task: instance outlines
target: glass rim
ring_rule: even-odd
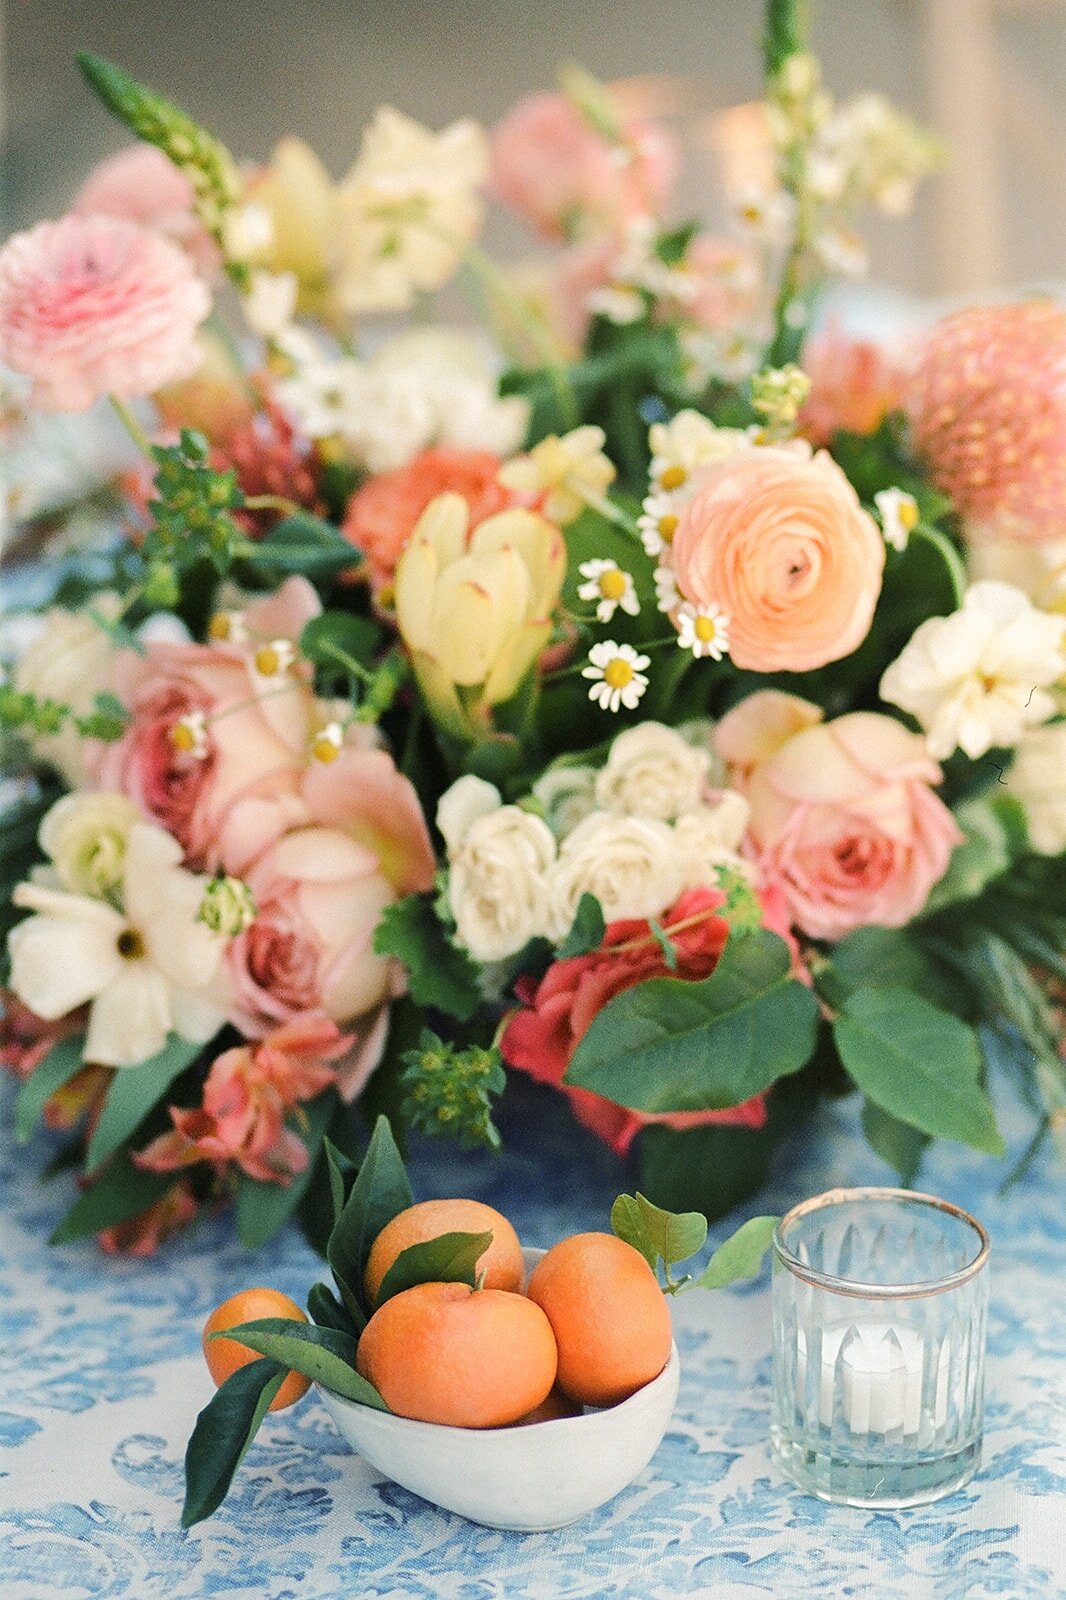
[[[792,1274],[811,1285],[843,1295],[867,1299],[893,1299],[924,1298],[952,1290],[976,1276],[986,1265],[990,1251],[989,1235],[979,1220],[962,1208],[933,1195],[906,1189],[873,1186],[853,1188],[835,1188],[796,1204],[777,1222],[772,1237],[774,1256]],[[863,1283],[814,1268],[800,1259],[784,1241],[784,1232],[790,1224],[821,1209],[853,1201],[897,1201],[931,1207],[968,1225],[979,1241],[979,1247],[973,1259],[954,1272],[939,1278],[887,1284]]]

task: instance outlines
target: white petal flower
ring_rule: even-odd
[[[477,821],[499,809],[502,804],[502,796],[495,786],[472,774],[467,774],[455,781],[442,796],[437,806],[436,821],[450,857],[455,855],[462,846],[470,830]]]
[[[636,520],[646,554],[653,558],[663,554],[670,546],[680,520],[680,514],[687,497],[683,490],[675,493],[655,492],[648,495],[643,502],[641,515]]]
[[[59,884],[73,894],[109,900],[122,882],[128,836],[131,829],[142,818],[138,808],[123,794],[89,791],[68,794],[56,802],[43,817],[38,836],[41,847],[53,863]]]
[[[613,740],[606,763],[596,777],[595,799],[602,810],[670,821],[700,806],[713,761],[709,747],[692,744],[678,731],[659,722],[643,722],[622,732]]]
[[[602,709],[616,712],[621,708],[634,709],[647,689],[649,680],[643,672],[650,664],[650,658],[637,652],[631,645],[604,641],[593,646],[589,653],[589,665],[582,669],[582,676],[593,681],[589,693],[589,698],[600,705]]]
[[[719,661],[729,652],[728,624],[730,618],[715,604],[699,606],[684,601],[678,608],[675,619],[679,634],[678,643],[681,648],[690,651],[696,659],[707,658]]]
[[[722,867],[754,880],[754,868],[738,854],[751,815],[749,803],[741,794],[729,789],[722,791],[716,803],[705,805],[679,818],[675,826],[675,837],[682,857],[685,889],[715,886],[719,881]]]
[[[1021,803],[1024,808],[1031,847],[1040,854],[1057,855],[1066,851],[1066,722],[1059,722],[1024,734],[1017,747],[1014,761],[1006,780],[1007,788]]]
[[[596,601],[596,618],[601,623],[609,622],[619,607],[629,615],[639,615],[640,605],[632,575],[621,569],[615,561],[608,559],[594,559],[579,565],[579,575],[587,580],[577,588],[578,598],[585,601]]]
[[[450,857],[448,894],[458,937],[476,961],[500,961],[519,952],[531,939],[547,933],[549,901],[547,872],[556,855],[556,842],[545,822],[516,806],[503,805],[480,817],[468,828],[458,849]]]
[[[910,535],[920,519],[918,504],[914,497],[894,486],[878,492],[873,497],[880,521],[885,542],[900,552],[906,549]]]
[[[670,566],[660,565],[655,569],[654,578],[656,593],[657,607],[660,612],[667,613],[673,612],[681,603],[682,598],[679,591],[675,574]]]
[[[688,409],[680,411],[669,423],[654,423],[649,431],[649,443],[652,455],[649,473],[653,493],[673,493],[689,483],[694,473],[703,467],[727,460],[739,450],[750,447],[753,440],[745,430],[717,427],[700,413]]]
[[[95,595],[90,605],[76,612],[55,607],[46,612],[41,628],[16,661],[11,675],[14,689],[67,705],[79,716],[91,713],[97,693],[111,688],[116,646],[104,625],[118,615],[120,604],[117,595],[106,592]],[[74,788],[86,783],[86,742],[69,721],[57,733],[33,737],[34,749],[41,759],[55,767]]]
[[[548,768],[533,784],[532,795],[544,809],[545,819],[557,838],[563,838],[596,808],[595,789],[597,775],[595,767],[585,765],[573,766],[561,765]]]
[[[1066,673],[1066,623],[1063,618],[1038,611],[1021,591],[1006,583],[983,581],[968,587],[961,609],[947,617],[932,618],[921,624],[898,658],[884,673],[879,687],[882,698],[913,714],[926,732],[931,754],[940,761],[959,748],[973,760],[992,748],[1015,746],[1026,729],[1047,721],[1056,711],[1055,699],[1046,691]]]
[[[589,893],[597,897],[607,921],[656,916],[676,900],[683,878],[682,864],[672,828],[661,820],[596,811],[579,824],[562,843],[558,859],[548,874],[551,895],[550,936],[558,942],[570,931],[582,894]]]
[[[210,748],[208,735],[206,714],[201,710],[194,710],[180,717],[173,726],[169,736],[170,742],[175,750],[193,760],[202,761],[207,759]]]
[[[295,274],[288,272],[274,274],[263,270],[256,270],[251,275],[249,291],[242,297],[241,304],[248,327],[262,338],[271,339],[284,332],[295,316],[298,291],[298,282]]]
[[[783,244],[788,242],[796,224],[796,203],[790,194],[780,189],[768,190],[750,189],[739,193],[733,205],[738,221],[758,239],[768,244]]]

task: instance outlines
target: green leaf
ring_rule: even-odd
[[[128,1150],[116,1153],[85,1192],[78,1199],[52,1233],[50,1244],[65,1244],[126,1221],[148,1208],[165,1193],[174,1181],[173,1174],[159,1174],[138,1169],[131,1164]]]
[[[293,1215],[310,1183],[318,1157],[325,1131],[333,1115],[337,1100],[336,1091],[328,1088],[324,1093],[300,1106],[301,1118],[295,1122],[296,1130],[308,1149],[309,1159],[303,1170],[286,1185],[259,1181],[242,1173],[237,1182],[235,1214],[238,1237],[246,1249],[257,1249],[275,1235]]]
[[[583,955],[599,948],[604,936],[605,921],[599,900],[590,893],[586,892],[581,895],[574,920],[569,932],[557,950],[557,958],[562,960]]]
[[[117,1070],[113,1075],[102,1111],[89,1143],[86,1158],[86,1167],[91,1172],[103,1164],[134,1132],[167,1092],[171,1085],[204,1051],[204,1044],[191,1042],[171,1033],[161,1051],[140,1065]]]
[[[288,1371],[296,1371],[346,1398],[379,1410],[387,1411],[388,1407],[376,1389],[355,1370],[357,1340],[348,1333],[287,1318],[265,1318],[238,1325],[210,1337],[231,1339],[270,1358]]]
[[[335,526],[305,512],[300,512],[275,524],[256,545],[252,559],[255,566],[273,573],[298,573],[314,578],[335,573],[353,565],[358,558],[358,552]]]
[[[690,1257],[702,1248],[707,1235],[707,1219],[699,1212],[675,1213],[656,1206],[639,1191],[635,1196],[620,1195],[612,1206],[611,1223],[616,1234],[639,1250],[654,1270],[660,1257],[667,1267]]]
[[[431,1282],[456,1282],[475,1286],[477,1263],[492,1243],[493,1234],[489,1231],[481,1233],[450,1232],[433,1239],[417,1243],[401,1251],[386,1273],[379,1287],[375,1303],[379,1306],[391,1297],[419,1284]]]
[[[854,991],[833,1025],[834,1038],[845,1067],[862,1092],[883,1110],[932,1137],[954,1138],[991,1154],[1002,1154],[1005,1147],[997,1128],[993,1108],[980,1082],[981,1054],[976,1034],[967,1024],[904,988],[864,988]]]
[[[909,1187],[913,1184],[924,1152],[930,1141],[928,1136],[912,1126],[891,1115],[867,1098],[864,1102],[862,1113],[863,1130],[870,1145],[877,1155],[894,1168],[904,1186]]]
[[[379,1116],[354,1185],[329,1239],[326,1255],[347,1309],[360,1332],[365,1323],[368,1309],[363,1284],[366,1262],[374,1240],[392,1218],[412,1205],[413,1197],[405,1169],[387,1118]]]
[[[344,1305],[340,1302],[326,1284],[319,1282],[313,1284],[307,1295],[307,1310],[313,1322],[320,1328],[330,1328],[355,1338],[356,1331]]]
[[[335,1224],[343,1211],[350,1184],[357,1169],[355,1164],[327,1137],[324,1141],[324,1151],[328,1174]]]
[[[713,1253],[707,1266],[691,1286],[712,1289],[725,1287],[737,1281],[752,1278],[758,1274],[765,1254],[771,1243],[775,1227],[780,1219],[774,1216],[758,1216],[748,1220]]]
[[[80,1035],[73,1035],[60,1040],[43,1059],[21,1086],[15,1104],[15,1134],[17,1142],[24,1143],[30,1136],[49,1098],[82,1070],[84,1038]]]
[[[594,1092],[630,1108],[653,1113],[727,1108],[748,1100],[782,1076],[800,1070],[814,1051],[819,1013],[814,995],[790,976],[791,957],[783,940],[763,929],[729,939],[713,975],[699,982],[665,978],[646,981],[616,996],[597,1016],[579,1044],[563,1081]]]
[[[310,620],[301,633],[299,644],[301,654],[317,666],[335,674],[345,666],[340,656],[348,656],[367,669],[371,666],[382,639],[381,630],[371,619],[342,611],[326,610]],[[349,557],[353,553],[349,545]]]
[[[462,1021],[468,1021],[481,1004],[477,967],[466,954],[451,943],[434,909],[432,895],[410,895],[384,908],[374,934],[373,947],[377,954],[395,956],[407,968],[410,994],[419,1005],[432,1007]]]
[[[954,849],[945,875],[933,886],[922,914],[923,919],[957,903],[977,898],[990,883],[1007,871],[1026,847],[1026,828],[1024,811],[1019,802],[1010,795],[985,795],[958,806],[955,817],[966,836],[965,841]]]
[[[242,1366],[228,1377],[198,1416],[185,1456],[185,1496],[181,1526],[188,1528],[211,1515],[225,1498],[235,1473],[286,1376],[286,1370],[273,1360],[258,1360]]]
[[[857,929],[834,946],[828,963],[816,972],[816,987],[834,1009],[840,1009],[855,990],[864,987],[897,987],[910,989],[944,1009],[955,1009],[961,999],[957,978],[948,972],[904,930],[868,926]]]

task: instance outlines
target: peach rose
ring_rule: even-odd
[[[671,563],[682,597],[700,606],[717,605],[729,618],[730,653],[737,667],[763,672],[811,670],[851,654],[867,636],[880,592],[885,555],[881,533],[838,465],[824,451],[812,456],[802,445],[748,448],[701,472],[696,492],[684,509],[671,548]]]
[[[813,939],[837,940],[862,925],[903,926],[923,909],[932,886],[943,876],[952,853],[963,837],[949,809],[933,791],[942,774],[922,739],[893,718],[878,713],[855,712],[825,723],[817,706],[778,691],[760,691],[745,699],[719,722],[714,739],[718,753],[730,763],[732,782],[747,795],[751,808],[747,846],[766,885],[783,891],[793,923]]]

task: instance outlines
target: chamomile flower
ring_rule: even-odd
[[[269,679],[283,676],[293,664],[297,653],[291,640],[279,638],[261,646],[256,650],[253,661],[255,671],[258,676]]]
[[[235,610],[225,610],[214,613],[210,619],[207,631],[209,639],[214,642],[240,646],[248,643],[248,633],[242,612]]]
[[[734,205],[736,219],[761,242],[773,245],[786,244],[791,237],[796,221],[796,204],[792,196],[781,189],[767,190],[752,188],[737,195]]]
[[[196,761],[202,761],[207,758],[209,751],[206,716],[202,710],[193,710],[180,717],[170,730],[169,739],[174,750]]]
[[[654,423],[649,431],[649,442],[652,454],[650,480],[653,492],[673,493],[688,485],[692,476],[699,468],[723,461],[751,443],[748,434],[741,430],[717,427],[701,414],[691,409],[681,410],[669,423]]]
[[[915,497],[895,487],[877,492],[873,497],[881,524],[885,542],[901,552],[906,549],[910,534],[921,518]]]
[[[650,664],[650,658],[637,652],[632,646],[611,641],[604,641],[593,646],[589,653],[589,665],[582,669],[582,676],[593,681],[588,697],[603,709],[616,712],[623,707],[628,710],[634,709],[647,689],[649,681],[644,671]]]
[[[636,521],[646,553],[653,558],[662,554],[671,544],[679,522],[682,499],[679,495],[661,492],[648,495],[643,502],[642,513]]]
[[[654,580],[658,610],[663,613],[670,613],[681,604],[681,597],[674,572],[669,566],[661,565],[655,569]]]
[[[314,760],[322,764],[329,764],[336,760],[344,744],[344,728],[340,722],[335,720],[329,722],[314,735],[311,746],[311,753]]]
[[[678,610],[676,620],[679,647],[690,651],[696,659],[707,658],[719,661],[729,650],[728,626],[729,620],[719,607],[713,604],[698,607],[689,602],[684,602]]]
[[[641,609],[632,576],[610,559],[593,559],[580,565],[578,574],[587,581],[579,586],[577,592],[578,598],[585,601],[596,601],[596,617],[599,622],[606,623],[610,621],[619,607],[630,616],[637,616]]]

